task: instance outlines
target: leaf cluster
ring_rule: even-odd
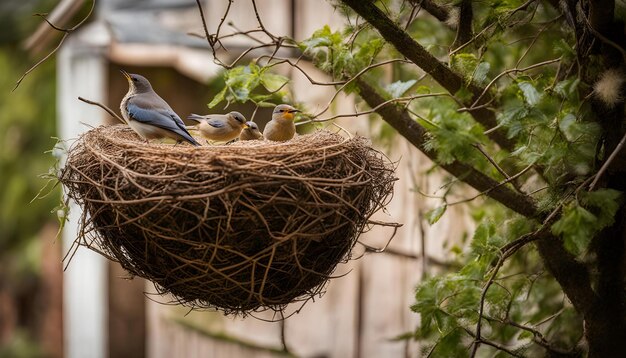
[[[235,67],[224,72],[223,76],[224,82],[224,86],[221,91],[217,93],[208,105],[209,108],[213,108],[226,100],[226,108],[231,103],[237,102],[240,103],[252,102],[261,107],[272,107],[280,103],[286,102],[290,102],[290,94],[286,86],[289,82],[289,78],[272,72],[270,66],[260,66],[253,62],[247,65]]]

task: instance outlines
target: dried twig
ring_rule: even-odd
[[[38,14],[36,15],[41,17],[54,29],[58,31],[64,32],[63,36],[55,48],[25,72],[22,75],[17,81],[12,91],[18,88],[21,83],[25,78],[29,74],[33,71],[44,62],[55,54],[60,48],[64,42],[68,35],[80,27],[91,15],[94,9],[96,4],[96,0],[92,0],[92,4],[88,13],[81,21],[74,26],[68,29],[64,29],[56,26],[49,21],[44,15]]]
[[[110,115],[118,120],[123,124],[127,124],[126,121],[112,110],[106,106],[100,103],[94,101],[88,100],[84,98],[79,96],[78,99],[88,104],[95,105],[103,109]]]

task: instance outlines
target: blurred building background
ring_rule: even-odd
[[[363,117],[342,119],[339,124],[353,133],[367,136],[394,161],[398,161],[396,194],[386,213],[380,213],[379,219],[404,223],[386,253],[368,254],[337,269],[338,279],[332,280],[325,295],[285,321],[283,343],[280,324],[274,314],[262,313],[255,317],[233,318],[214,312],[190,312],[182,307],[165,305],[170,299],[154,295],[153,285],[139,278],[130,279],[120,266],[80,247],[62,275],[61,257],[69,250],[76,235],[76,222],[81,210],[73,205],[61,244],[54,239],[58,229],[55,212],[61,196],[58,187],[46,198],[30,202],[46,181],[37,176],[53,166],[56,158],[44,152],[55,146],[54,136],[70,141],[91,126],[116,122],[100,109],[77,100],[78,96],[103,103],[116,110],[128,87],[119,69],[144,75],[182,117],[191,112],[207,113],[206,105],[220,88],[221,72],[203,38],[198,37],[203,31],[195,0],[99,0],[89,22],[69,35],[56,55],[31,73],[14,93],[10,92],[22,72],[57,45],[62,35],[30,14],[49,11],[49,19],[59,27],[71,27],[87,14],[92,2],[81,0],[0,2],[0,236],[0,357],[239,357],[277,357],[291,354],[304,357],[418,357],[419,347],[397,337],[415,328],[418,317],[408,309],[414,302],[414,288],[419,280],[446,265],[443,244],[457,243],[472,224],[462,206],[453,207],[434,227],[425,223],[424,214],[439,203],[416,192],[434,192],[445,179],[419,175],[432,168],[432,163],[398,135],[391,139],[379,121]],[[326,24],[336,31],[343,26],[343,20],[329,2],[297,0],[258,0],[259,12],[269,30],[301,41]],[[298,72],[278,68],[293,80],[290,84],[295,100],[313,111],[326,105],[335,89],[314,87]],[[256,28],[256,20],[249,0],[235,0],[226,23],[231,21],[240,29]],[[203,0],[209,31],[214,33],[229,2],[221,0]],[[364,234],[361,240],[372,246],[383,247],[391,232],[380,229]],[[224,43],[229,50],[219,55],[233,59],[254,43],[239,39]],[[332,109],[336,114],[354,111],[354,99],[341,95]],[[262,111],[255,118],[262,128],[270,113]],[[322,81],[325,77],[305,62],[301,65]],[[249,118],[254,107],[242,106],[234,107]],[[364,250],[358,247],[353,256],[361,256]],[[222,34],[234,30],[225,24]],[[283,351],[284,342],[291,353]]]

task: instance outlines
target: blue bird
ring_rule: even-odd
[[[145,77],[135,74],[130,74],[123,70],[122,71],[129,84],[129,90],[121,102],[120,106],[121,112],[123,117],[132,129],[143,138],[147,140],[151,139],[172,138],[178,143],[186,141],[195,146],[201,146],[187,131],[183,122],[180,118],[172,109],[152,88],[151,84]]]

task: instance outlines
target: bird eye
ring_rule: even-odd
[[[135,82],[136,82],[139,80],[135,77],[134,77],[131,79]]]

